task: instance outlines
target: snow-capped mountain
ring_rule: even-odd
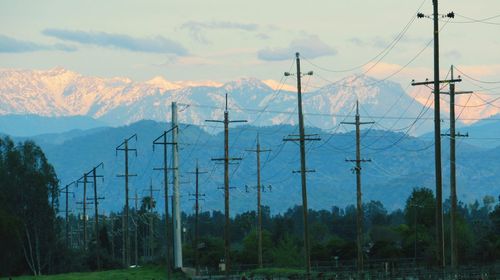
[[[253,78],[245,78],[223,84],[215,82],[177,82],[169,81],[162,77],[156,77],[148,81],[140,82],[121,77],[109,78],[89,77],[61,68],[56,68],[48,71],[0,69],[0,114],[31,114],[56,117],[81,115],[90,117],[113,126],[127,124],[144,119],[163,121],[170,119],[170,104],[174,101],[178,102],[180,107],[179,120],[184,123],[203,124],[206,119],[222,119],[225,93],[229,94],[229,107],[232,119],[247,119],[251,124],[262,126],[280,124],[296,124],[296,94],[291,86],[286,85],[278,91],[279,83],[269,80],[263,81]],[[303,94],[304,110],[306,117],[306,125],[333,131],[337,131],[339,122],[352,120],[355,101],[359,100],[362,119],[376,122],[377,127],[417,134],[431,129],[432,122],[424,117],[432,117],[432,111],[406,93],[398,84],[388,81],[381,81],[365,76],[345,79],[341,84],[334,84],[308,91]],[[419,117],[422,121],[414,122]]]

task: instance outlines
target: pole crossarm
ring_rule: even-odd
[[[472,94],[475,92],[473,91],[456,91],[452,94],[456,95],[465,94]],[[446,92],[440,91],[441,94],[445,94],[449,95],[450,93],[451,92]]]
[[[356,159],[345,159],[346,162],[370,162],[373,160],[369,159],[358,159],[360,160]]]
[[[231,157],[229,158],[213,158],[210,160],[215,161],[226,161],[224,160],[233,161],[239,161],[244,159],[240,157],[236,158],[237,157]]]
[[[299,138],[283,138],[283,141],[291,141],[295,142],[304,141],[319,141],[322,139],[318,137],[313,138],[309,137],[305,137],[301,139]]]
[[[469,137],[469,133],[468,132],[464,134],[463,134],[459,132],[457,133],[456,134],[455,132],[454,137]],[[453,135],[450,133],[444,133],[440,135],[442,136],[446,136],[450,137]]]
[[[431,85],[436,83],[434,81],[430,81],[426,79],[426,81],[420,82],[416,82],[413,79],[411,84],[412,86],[427,85]],[[448,84],[453,83],[460,82],[463,80],[460,78],[457,79],[441,80],[437,83],[442,84]]]
[[[135,139],[137,142],[137,134],[133,134],[133,135],[125,139],[121,144],[116,147],[117,152],[119,150],[124,150],[126,149],[121,147],[124,146],[126,142],[131,141],[129,140]],[[137,150],[135,149],[127,148],[129,149],[127,150]]]
[[[359,123],[353,122],[341,122],[341,124],[358,125],[356,124],[363,125],[368,124],[372,124],[376,123],[371,121],[369,122],[357,122]]]

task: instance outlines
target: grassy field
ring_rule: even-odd
[[[72,273],[53,275],[41,276],[37,277],[31,276],[23,276],[12,278],[18,280],[32,280],[36,279],[43,280],[105,280],[142,280],[163,280],[167,279],[165,273],[164,267],[156,266],[147,266],[145,267],[135,268],[114,270],[95,272],[90,272]],[[182,273],[176,273],[169,279],[186,279]],[[1,278],[5,280],[9,278]]]

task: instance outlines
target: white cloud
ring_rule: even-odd
[[[41,44],[33,42],[28,41],[20,40],[7,36],[0,34],[0,53],[20,53],[40,51],[49,50],[56,50],[69,52],[76,51],[75,47],[62,44],[55,44],[51,45]]]
[[[307,58],[311,59],[324,56],[331,56],[336,54],[337,52],[334,48],[321,41],[319,37],[315,35],[308,35],[302,38],[294,40],[290,43],[288,47],[282,48],[269,48],[263,49],[258,51],[257,55],[259,59],[267,61],[277,61],[286,60],[294,57],[294,53],[299,52]]]
[[[181,29],[185,29],[189,30],[190,34],[197,41],[206,44],[211,43],[207,38],[205,33],[207,29],[215,30],[220,29],[229,29],[247,31],[255,31],[260,27],[256,24],[240,23],[235,22],[223,21],[214,21],[208,22],[192,21],[188,21],[181,25]]]
[[[111,47],[128,50],[136,52],[157,53],[164,53],[180,55],[187,55],[188,53],[185,47],[179,43],[164,37],[160,36],[149,38],[136,38],[123,34],[100,32],[92,32],[57,29],[44,29],[41,34],[62,40],[74,42],[82,44],[93,45],[104,47]]]

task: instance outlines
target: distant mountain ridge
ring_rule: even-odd
[[[127,78],[120,77],[110,78],[89,77],[61,68],[56,68],[48,71],[0,69],[0,114],[30,114],[55,117],[68,116],[86,116],[112,126],[128,124],[145,119],[165,121],[170,119],[170,104],[174,101],[180,104],[179,120],[185,123],[203,125],[205,119],[217,119],[222,117],[225,92],[229,94],[229,106],[233,118],[246,119],[252,124],[260,126],[296,123],[296,94],[290,86],[285,85],[278,91],[279,83],[269,80],[263,81],[253,78],[245,78],[223,84],[215,82],[171,82],[159,76],[144,82],[135,82]],[[307,91],[303,96],[304,108],[309,126],[325,129],[332,129],[348,115],[353,113],[354,102],[359,99],[364,117],[377,119],[378,125],[396,129],[409,126],[413,117],[417,117],[425,108],[417,101],[408,95],[398,84],[388,81],[381,81],[365,76],[348,78],[340,84],[333,84]],[[409,127],[408,132],[416,134],[431,130],[431,123],[426,123]],[[384,118],[391,115],[391,119]]]
[[[50,117],[35,115],[0,115],[0,133],[2,133],[13,136],[24,137],[34,136],[44,134],[54,134],[77,130],[85,130],[107,126],[105,123],[86,116],[72,116]]]

